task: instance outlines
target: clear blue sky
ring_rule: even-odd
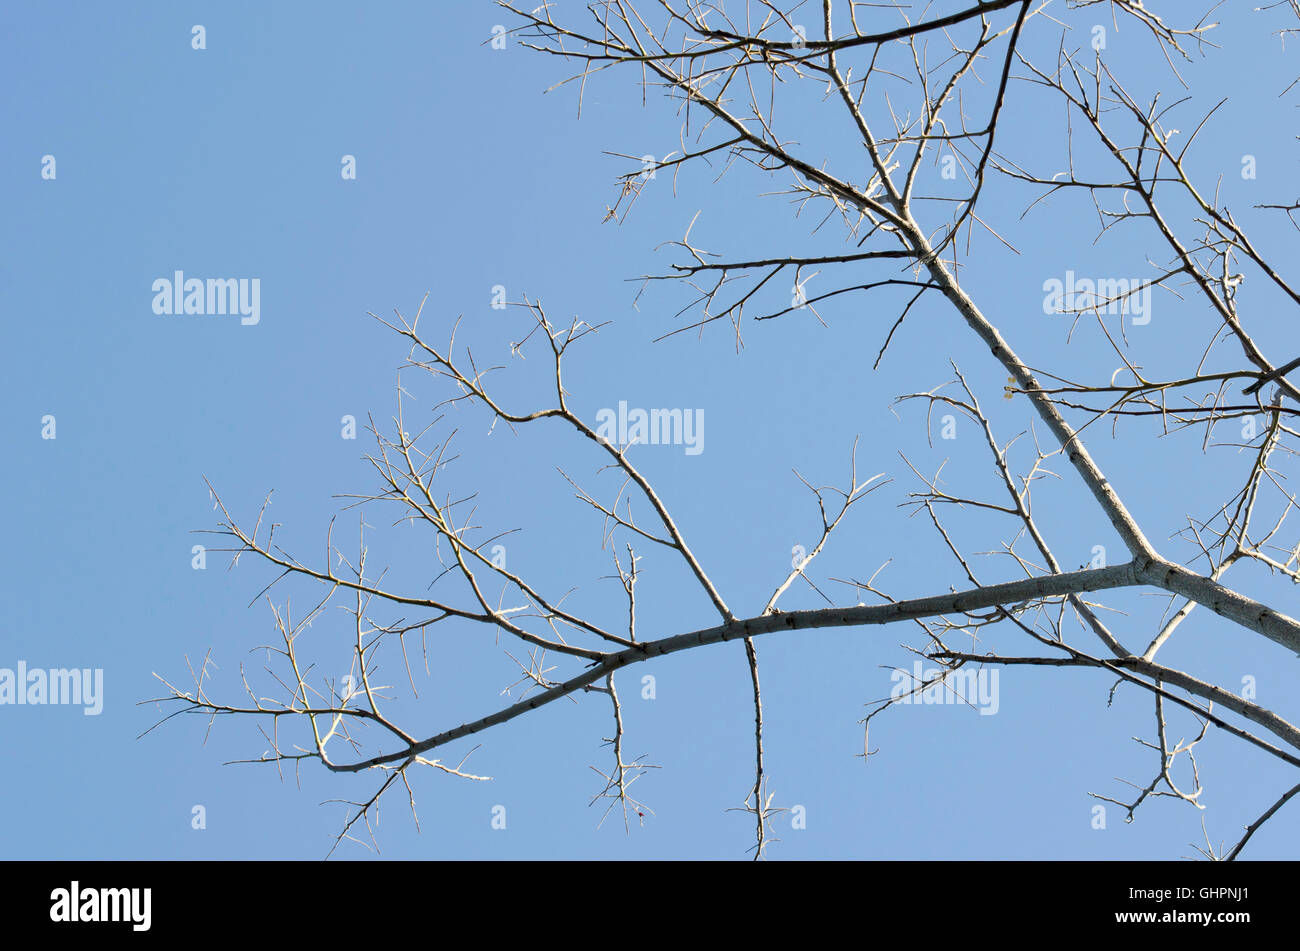
[[[282,545],[318,563],[337,494],[373,490],[364,441],[340,439],[340,417],[389,419],[405,346],[365,313],[412,312],[428,292],[423,325],[441,343],[456,317],[481,363],[509,365],[497,382],[512,407],[532,409],[551,396],[536,359],[511,361],[524,316],[489,307],[493,285],[541,299],[554,319],[614,322],[572,356],[568,384],[585,419],[616,405],[703,409],[704,452],[644,446],[639,457],[736,613],[755,615],[789,568],[792,546],[814,544],[818,512],[791,467],[817,484],[842,483],[855,436],[860,473],[895,480],[857,507],[811,576],[841,604],[856,598],[829,578],[867,577],[892,557],[878,582],[897,598],[966,586],[928,526],[895,505],[918,487],[897,450],[928,472],[948,456],[947,481],[998,491],[974,429],[929,449],[917,407],[888,411],[894,396],[942,384],[959,363],[1007,440],[1032,422],[1024,401],[999,401],[1003,373],[941,300],[917,305],[878,372],[870,369],[901,297],[846,297],[822,311],[748,326],[740,355],[725,330],[650,342],[674,326],[682,292],[656,286],[633,308],[637,277],[673,260],[657,244],[680,237],[697,210],[696,243],[737,257],[845,247],[767,193],[788,185],[739,169],[715,186],[701,171],[652,182],[624,225],[600,222],[627,162],[602,153],[662,154],[679,146],[674,106],[652,96],[644,108],[630,72],[591,81],[580,121],[573,87],[544,94],[569,68],[511,43],[499,52],[481,44],[506,17],[488,2],[7,4],[0,12],[0,208],[6,524],[0,666],[103,668],[106,706],[97,718],[72,707],[0,707],[0,856],[27,858],[321,858],[329,848],[344,807],[323,800],[368,797],[373,777],[332,777],[312,763],[282,781],[270,767],[221,765],[266,748],[250,723],[179,718],[139,740],[161,712],[140,704],[212,649],[215,696],[237,699],[241,663],[265,686],[258,647],[276,636],[266,603],[248,604],[274,574],[251,560],[191,569],[192,530],[216,527],[205,476],[237,517],[251,521],[268,490]],[[1089,672],[1003,670],[996,716],[956,706],[901,707],[873,721],[871,761],[863,764],[860,720],[920,639],[914,626],[809,632],[761,639],[772,790],[778,805],[806,807],[806,830],[779,816],[773,858],[1178,857],[1201,839],[1198,814],[1184,802],[1150,802],[1129,826],[1112,807],[1106,831],[1092,829],[1090,791],[1121,798],[1151,778],[1149,699]],[[752,714],[743,648],[733,644],[688,652],[621,675],[629,754],[660,766],[635,787],[656,814],[629,835],[592,805],[611,724],[603,697],[560,702],[488,733],[466,766],[492,782],[417,774],[418,835],[399,791],[387,801],[378,838],[385,858],[743,858],[753,836],[749,817],[736,812],[752,782]],[[613,625],[623,606],[596,520],[575,501],[555,465],[609,497],[600,456],[554,427],[492,433],[482,413],[463,413],[449,492],[478,492],[484,530],[525,529],[507,541],[510,568]],[[1190,165],[1267,250],[1294,249],[1294,231],[1249,206],[1294,197],[1293,97],[1277,98],[1296,70],[1271,33],[1282,22],[1233,2],[1221,11],[1220,50],[1184,69],[1197,103],[1182,128],[1229,95]],[[1143,277],[1163,250],[1135,225],[1094,249],[1096,218],[1076,199],[1018,217],[1030,196],[1010,189],[989,197],[988,218],[1011,230],[1017,254],[984,237],[973,247],[966,286],[1031,365],[1097,371],[1112,362],[1092,333],[1066,347],[1066,324],[1042,314],[1043,280],[1066,273]],[[1230,485],[1243,461],[1230,449],[1198,455],[1199,435],[1114,442],[1100,429],[1090,437],[1101,465],[1168,556],[1189,557],[1169,536],[1214,495],[1188,501],[1182,487]],[[493,711],[516,675],[499,649],[463,628],[436,645],[433,674],[404,724],[423,737]],[[1253,675],[1265,704],[1292,690],[1294,657],[1203,612],[1190,619],[1165,659],[1234,687]],[[1229,842],[1292,780],[1273,762],[1214,731],[1199,748],[1210,837]],[[154,315],[152,283],[179,270],[190,276],[260,278],[260,322]],[[713,609],[661,552],[645,552],[641,634],[655,637],[714,624]],[[1121,546],[1061,464],[1062,487],[1043,499],[1042,524],[1068,569]],[[1157,294],[1152,323],[1129,332],[1154,367],[1201,349],[1210,320],[1198,301]],[[419,592],[436,570],[429,539],[374,514],[370,564],[391,564],[391,583]],[[1061,111],[1018,87],[1007,121],[1007,150],[1060,141]],[[1132,25],[1111,36],[1111,53],[1140,91],[1161,75]],[[1300,815],[1292,805],[1249,850],[1253,858],[1294,856]],[[1123,631],[1143,644],[1164,603],[1125,594],[1106,601],[1129,612]],[[957,523],[969,552],[995,550],[1015,529],[977,517]],[[348,617],[338,611],[317,627],[323,658],[347,657]],[[1277,363],[1292,356],[1295,332],[1260,324],[1258,338]],[[815,112],[791,118],[811,157],[827,153]],[[418,416],[446,392],[406,376]],[[825,603],[799,582],[782,603],[787,610]],[[987,581],[1016,577],[1004,560],[976,559]],[[1057,32],[1040,23],[1030,48],[1047,55]],[[1244,153],[1259,156],[1258,179],[1240,178]],[[656,675],[656,700],[638,698],[642,674]],[[356,156],[356,181],[339,176],[342,156]],[[191,49],[192,25],[206,27],[206,50]],[[58,177],[42,180],[42,156],[55,156]],[[206,807],[207,829],[190,828],[194,805]],[[490,826],[495,805],[507,806],[507,829]],[[40,438],[44,416],[56,417],[57,439]],[[300,607],[313,592],[281,588]],[[1085,31],[1094,14],[1065,17]]]

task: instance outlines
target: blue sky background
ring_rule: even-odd
[[[241,663],[266,686],[258,647],[276,636],[266,603],[248,604],[275,573],[251,560],[191,569],[192,530],[216,527],[205,475],[237,518],[251,525],[268,490],[281,545],[318,565],[337,494],[373,490],[367,441],[340,438],[340,417],[391,419],[404,345],[365,312],[411,314],[428,293],[422,327],[441,344],[456,319],[480,363],[508,365],[495,382],[506,405],[531,411],[550,400],[543,354],[511,359],[527,315],[489,307],[492,286],[542,299],[553,320],[613,321],[571,352],[567,374],[574,405],[590,423],[605,406],[702,408],[705,452],[641,446],[638,458],[734,611],[753,616],[789,570],[792,546],[816,543],[817,509],[790,469],[818,484],[844,484],[855,437],[860,474],[893,478],[852,513],[810,575],[841,604],[857,599],[830,578],[870,577],[899,599],[967,585],[927,523],[896,505],[920,487],[897,453],[930,473],[947,457],[947,484],[1002,499],[978,431],[929,447],[919,405],[889,410],[896,395],[934,388],[962,367],[1005,441],[1033,422],[1024,400],[1000,400],[1005,374],[941,299],[916,306],[877,372],[870,367],[904,297],[845,295],[821,310],[745,326],[742,352],[722,326],[656,343],[688,300],[680,288],[656,285],[633,307],[639,277],[674,260],[659,244],[680,237],[698,210],[694,243],[735,257],[845,249],[839,232],[810,235],[820,214],[795,218],[775,179],[741,166],[717,183],[699,169],[652,181],[623,225],[600,222],[629,163],[603,153],[663,154],[680,146],[675,108],[616,70],[588,83],[580,122],[574,87],[542,93],[572,68],[518,46],[482,45],[505,16],[489,3],[8,4],[1,11],[0,287],[5,304],[1,482],[8,504],[0,665],[104,668],[107,705],[98,718],[71,707],[0,707],[0,858],[319,858],[328,851],[347,800],[370,796],[374,777],[334,777],[311,763],[282,782],[272,767],[222,765],[266,748],[251,723],[179,718],[138,739],[159,717],[155,673],[186,684],[186,662],[213,651],[212,695],[237,700]],[[860,720],[920,639],[913,625],[761,638],[769,768],[777,805],[806,807],[806,830],[778,816],[773,858],[1088,858],[1189,856],[1203,817],[1214,844],[1230,843],[1294,778],[1272,760],[1213,730],[1198,749],[1206,812],[1167,799],[1146,804],[1132,825],[1112,806],[1105,831],[1092,828],[1092,792],[1124,799],[1152,777],[1150,700],[1093,672],[1002,670],[997,716],[953,705],[899,707],[874,721],[865,765]],[[492,782],[417,773],[418,835],[399,791],[383,810],[378,844],[389,858],[737,858],[752,845],[751,818],[736,812],[752,782],[752,710],[741,645],[694,650],[620,674],[630,753],[660,766],[634,787],[656,814],[629,835],[592,805],[611,721],[603,697],[560,702],[486,733],[466,766]],[[554,467],[609,498],[617,487],[598,452],[550,423],[490,433],[486,414],[453,413],[460,453],[446,491],[477,493],[484,531],[524,528],[506,541],[510,569],[615,627],[624,607],[600,530]],[[1294,57],[1273,34],[1285,20],[1233,1],[1219,9],[1218,50],[1182,68],[1194,102],[1176,124],[1189,132],[1214,102],[1230,97],[1190,153],[1189,169],[1284,267],[1296,241],[1289,225],[1250,206],[1295,198]],[[1115,362],[1099,334],[1042,314],[1043,280],[1066,273],[1143,278],[1168,255],[1145,228],[1131,223],[1094,248],[1096,216],[1082,196],[1063,197],[1018,218],[1034,194],[994,180],[981,213],[1017,250],[977,233],[962,281],[1029,364],[1102,379]],[[1090,432],[1090,449],[1153,540],[1172,558],[1192,555],[1171,536],[1243,478],[1248,454],[1146,429]],[[485,633],[465,627],[438,634],[419,701],[401,706],[404,726],[424,737],[497,709],[516,671]],[[1294,715],[1293,657],[1205,612],[1195,612],[1161,657],[1233,689],[1254,676],[1262,703]],[[180,268],[189,276],[261,278],[261,322],[154,315],[151,282]],[[1156,377],[1189,366],[1214,329],[1196,297],[1156,293],[1151,324],[1128,329],[1135,351]],[[1067,569],[1123,547],[1059,459],[1061,481],[1040,498],[1040,524]],[[714,610],[665,553],[646,550],[639,599],[644,638],[713,625]],[[1061,167],[1063,110],[1039,92],[1016,84],[999,147],[1051,173]],[[391,587],[420,592],[436,572],[430,537],[373,514],[369,556]],[[788,114],[806,155],[862,165],[839,110],[813,90]],[[1180,95],[1140,31],[1122,22],[1106,54],[1141,100],[1155,87]],[[1247,275],[1252,331],[1276,365],[1294,356],[1293,326]],[[1166,602],[1130,591],[1108,596],[1122,638],[1144,646]],[[338,610],[313,629],[312,657],[334,676],[347,672],[349,617]],[[1252,858],[1294,857],[1300,813],[1284,810],[1248,850]],[[975,514],[951,522],[968,552],[996,550],[1016,527]],[[407,373],[408,414],[425,418],[446,389]],[[1050,58],[1061,27],[1034,24],[1025,49]],[[1229,580],[1249,593],[1294,595],[1245,570]],[[986,581],[1017,577],[1005,559],[974,558]],[[1086,38],[1101,9],[1054,13]],[[797,582],[782,607],[809,609],[825,602]],[[275,593],[305,607],[313,590],[284,586]],[[335,538],[356,536],[356,512],[340,516]],[[356,155],[357,180],[340,178],[341,156]],[[656,700],[638,698],[643,674],[656,677]],[[206,26],[207,49],[190,49],[193,24]],[[41,180],[43,155],[57,157],[57,180]],[[1171,714],[1173,735],[1195,733],[1187,716]],[[1258,178],[1241,178],[1244,154],[1258,156]],[[1225,347],[1210,369],[1245,365]],[[1006,631],[987,646],[1029,650]],[[57,439],[40,438],[45,414],[57,417]],[[191,829],[193,805],[206,807],[207,829]],[[507,829],[490,826],[495,805],[507,807]],[[928,165],[930,192],[952,188]],[[847,275],[892,276],[870,265]],[[405,679],[391,655],[383,673]],[[343,859],[373,854],[345,844]]]

